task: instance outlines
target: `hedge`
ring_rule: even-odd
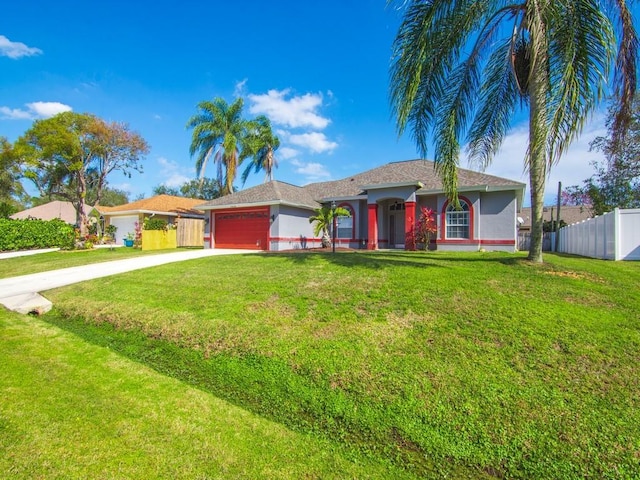
[[[75,241],[75,232],[74,227],[59,219],[54,219],[49,221],[34,219],[0,219],[0,251],[26,250],[33,249],[58,247],[64,249],[73,249]]]

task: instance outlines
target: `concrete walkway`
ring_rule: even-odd
[[[48,290],[84,281],[175,262],[220,255],[260,253],[260,251],[224,249],[203,249],[201,250],[190,250],[98,263],[3,279],[0,279],[0,303],[9,309],[23,314],[34,313],[40,314],[45,313],[51,309],[52,303],[38,293]]]

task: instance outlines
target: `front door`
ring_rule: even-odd
[[[403,211],[397,211],[394,213],[390,213],[389,218],[389,248],[404,248],[405,236],[404,228],[405,220],[405,215]]]

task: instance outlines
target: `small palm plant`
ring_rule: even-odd
[[[318,236],[322,231],[322,248],[329,248],[331,245],[330,229],[333,223],[334,217],[339,217],[343,216],[350,217],[351,215],[350,211],[341,207],[324,206],[315,210],[316,214],[309,218],[310,224],[315,222],[314,229],[314,236]]]

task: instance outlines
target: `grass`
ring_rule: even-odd
[[[127,359],[106,348],[92,345],[71,334],[36,319],[0,311],[0,397],[0,477],[14,479],[55,478],[164,478],[168,479],[243,478],[408,478],[406,474],[392,466],[362,458],[349,458],[339,446],[285,428],[177,380],[164,376],[141,364]]]
[[[143,251],[139,249],[129,248],[101,248],[88,250],[57,251],[29,256],[8,258],[0,260],[0,278],[7,278],[15,276],[24,275],[77,266],[135,257],[142,255],[151,255],[161,253],[169,253],[176,250],[169,250]]]
[[[338,442],[386,465],[387,460],[416,476],[467,478],[637,478],[640,472],[640,381],[636,372],[640,347],[640,264],[547,255],[545,265],[532,265],[519,256],[496,253],[455,254],[399,252],[327,254],[281,254],[208,258],[111,277],[48,292],[57,309],[47,320],[98,345],[109,348],[298,432],[329,443]]]

